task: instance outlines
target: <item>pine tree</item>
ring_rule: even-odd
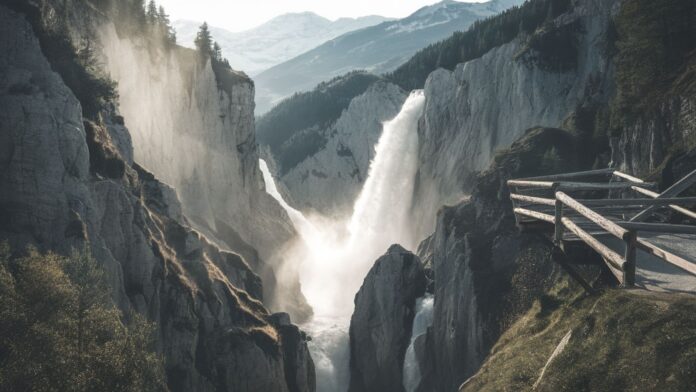
[[[214,60],[219,62],[222,61],[222,54],[220,45],[216,42],[214,42],[213,45],[212,56]]]
[[[195,40],[195,45],[201,56],[204,58],[210,57],[213,49],[212,44],[212,37],[207,23],[205,21],[200,27]]]
[[[162,33],[165,38],[166,43],[173,45],[176,44],[176,33],[173,27],[171,26],[169,17],[166,13],[164,7],[160,5],[158,10],[157,17],[157,21],[159,26]]]
[[[148,24],[153,25],[155,25],[158,21],[158,9],[156,4],[154,0],[150,0],[147,6],[147,8],[146,15]]]

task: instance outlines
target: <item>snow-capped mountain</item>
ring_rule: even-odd
[[[254,75],[273,66],[292,58],[344,33],[378,24],[390,19],[379,16],[368,16],[357,18],[343,18],[333,21],[310,12],[292,13],[281,15],[255,28],[240,32],[234,32],[215,26],[210,26],[211,32],[215,40],[221,45],[223,54],[230,62],[233,68],[242,70],[249,74]],[[174,24],[181,45],[192,47],[198,29],[202,22],[186,20],[178,20]]]
[[[263,114],[279,101],[295,92],[309,90],[319,83],[352,70],[362,69],[377,73],[391,71],[403,63],[421,48],[450,36],[453,32],[465,30],[476,21],[493,15],[513,6],[521,4],[525,0],[494,0],[483,3],[470,3],[451,0],[446,0],[421,8],[406,18],[386,22],[359,30],[346,33],[292,59],[277,65],[261,73],[254,77],[257,89],[257,114]]]

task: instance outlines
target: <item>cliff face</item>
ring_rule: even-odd
[[[259,156],[254,133],[254,84],[246,75],[229,70],[228,78],[217,77],[209,61],[204,63],[200,61],[196,52],[181,48],[169,50],[149,46],[139,38],[119,37],[113,24],[107,23],[100,27],[100,40],[105,58],[105,66],[119,86],[120,109],[131,132],[134,148],[134,159],[177,190],[186,214],[192,221],[213,233],[233,249],[242,241],[258,249],[263,260],[271,260],[275,254],[295,233],[285,212],[264,190],[264,184],[258,164]]]
[[[608,101],[613,91],[612,78],[613,69],[606,49],[612,12],[613,1],[583,1],[566,13],[556,18],[529,36],[521,35],[511,42],[495,48],[479,58],[459,65],[452,72],[442,69],[433,72],[425,83],[426,109],[419,128],[420,150],[420,167],[417,196],[422,203],[419,213],[431,217],[440,205],[454,202],[463,194],[470,190],[474,174],[488,167],[497,150],[507,147],[522,135],[525,129],[536,126],[558,127],[583,103]],[[545,46],[538,42],[551,42]]]
[[[316,153],[308,157],[279,178],[296,207],[306,210],[314,209],[325,214],[349,214],[367,176],[370,162],[374,157],[375,146],[382,132],[382,123],[391,119],[397,115],[407,95],[398,86],[378,80],[366,92],[352,99],[348,107],[334,123],[319,131],[327,140],[325,146]]]
[[[435,232],[419,249],[420,256],[430,264],[434,280],[434,296],[433,323],[426,336],[426,351],[419,356],[423,377],[418,391],[452,391],[476,371],[492,346],[509,323],[537,297],[552,285],[556,277],[554,266],[550,259],[551,244],[540,236],[519,234],[515,224],[505,181],[510,178],[555,172],[582,167],[583,158],[573,137],[563,130],[538,128],[528,131],[524,137],[499,154],[490,168],[475,179],[471,199],[451,207],[445,207],[438,212]],[[549,160],[550,153],[556,156]]]
[[[175,391],[198,391],[229,390],[310,391],[314,389],[314,369],[305,342],[306,336],[281,315],[270,315],[261,303],[261,281],[238,254],[222,251],[188,226],[175,192],[131,160],[128,130],[113,105],[108,105],[95,116],[85,118],[79,101],[60,75],[53,71],[44,51],[55,47],[44,25],[71,6],[75,15],[86,10],[77,2],[59,4],[43,3],[39,9],[28,6],[29,24],[24,15],[0,6],[0,94],[0,237],[20,252],[27,245],[63,253],[86,246],[106,271],[116,304],[123,311],[135,310],[156,322],[158,348],[163,353],[170,388]]]

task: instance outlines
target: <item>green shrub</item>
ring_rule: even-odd
[[[62,257],[52,253],[42,254],[31,248],[23,258],[11,258],[7,246],[3,244],[0,248],[0,390],[11,391],[162,391],[166,389],[162,359],[154,351],[153,326],[135,313],[128,315],[129,323],[122,322],[120,312],[112,305],[103,272],[86,252],[74,253],[69,257]]]

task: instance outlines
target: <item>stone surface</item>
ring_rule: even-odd
[[[88,123],[83,119],[80,103],[45,58],[32,28],[22,15],[0,5],[0,166],[0,241],[7,241],[19,253],[28,245],[65,254],[76,248],[90,247],[94,257],[105,269],[115,304],[123,311],[136,310],[157,324],[157,346],[163,357],[171,391],[313,391],[313,364],[307,352],[305,335],[292,325],[275,326],[261,302],[261,281],[243,259],[234,253],[222,251],[188,226],[173,190],[140,167],[129,163],[126,130],[113,110],[100,113],[108,121]],[[123,171],[106,177],[90,154],[108,154],[109,161],[121,160]],[[43,11],[53,16],[52,3],[46,2]],[[97,137],[88,138],[84,123],[88,125]],[[79,6],[61,2],[61,6]]]
[[[419,258],[398,245],[393,245],[386,254],[379,258],[369,272],[355,298],[355,308],[350,325],[350,369],[351,373],[349,391],[360,392],[376,392],[403,391],[402,380],[402,368],[405,354],[410,342],[416,299],[424,295],[426,286],[426,277]]]
[[[612,65],[604,50],[610,25],[612,1],[583,1],[553,21],[553,30],[569,29],[569,38],[577,41],[576,64],[571,69],[555,70],[540,66],[535,59],[544,57],[525,47],[527,37],[519,37],[507,44],[494,48],[481,57],[459,65],[452,71],[441,69],[434,71],[425,83],[426,107],[419,129],[420,151],[420,169],[418,180],[417,198],[420,208],[415,218],[423,228],[423,237],[432,231],[434,223],[432,219],[440,205],[457,203],[462,196],[470,191],[474,174],[487,168],[498,150],[505,148],[520,137],[526,129],[537,126],[558,127],[575,111],[580,102],[593,101],[607,102],[613,91],[612,77],[613,71]]]

